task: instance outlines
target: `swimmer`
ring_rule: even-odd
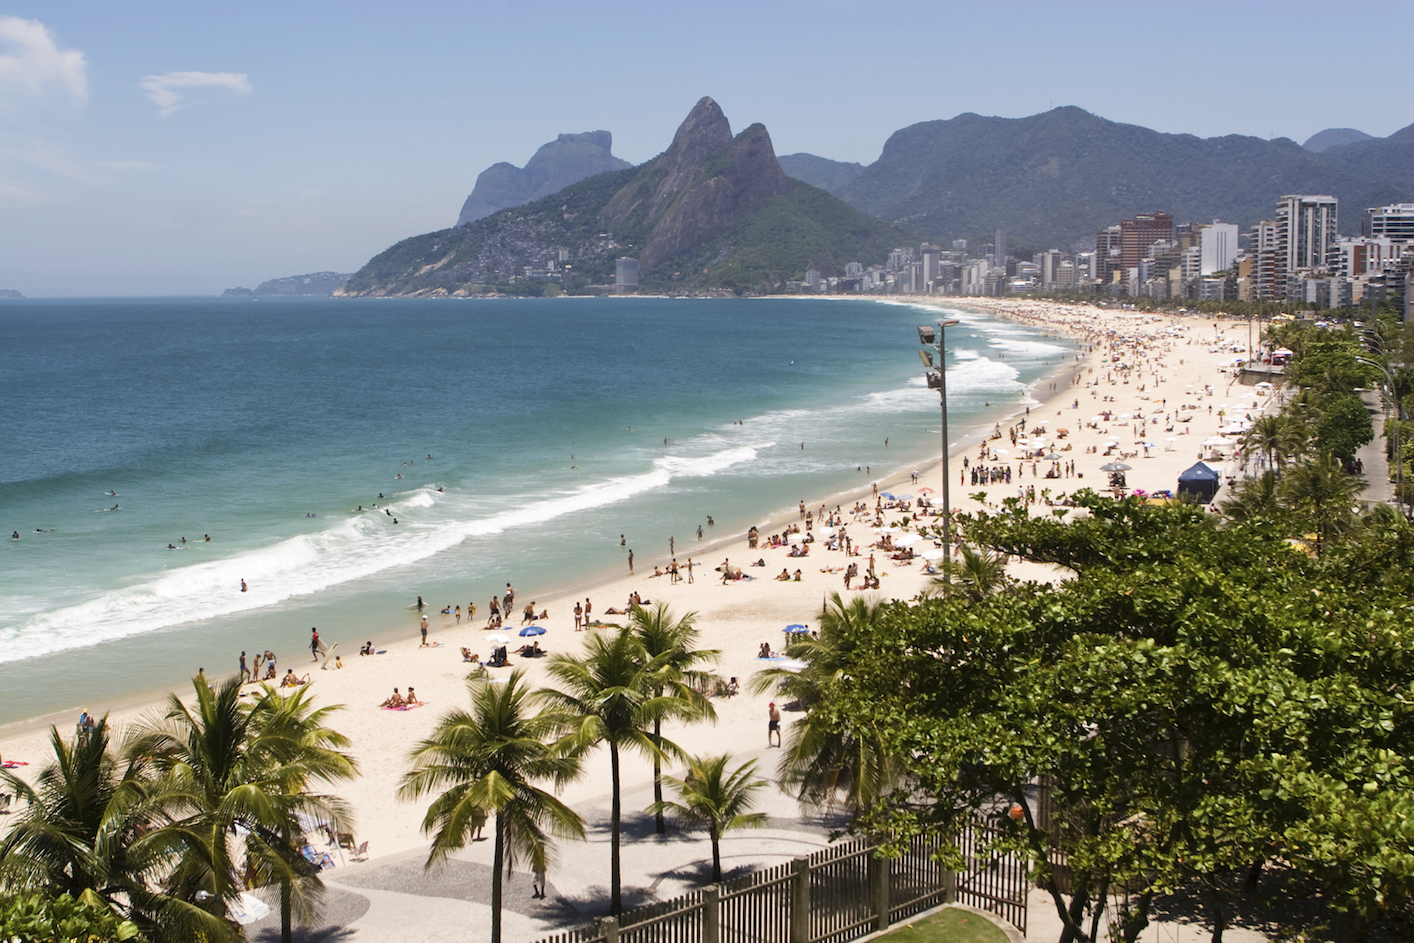
[[[204,535],[204,541],[207,542],[211,542],[211,538],[209,534],[205,534],[207,535]]]
[[[12,540],[17,541],[21,539],[19,535],[17,529],[12,534]]]
[[[243,578],[240,580],[240,584],[241,588],[240,591],[244,593],[248,591],[248,587],[246,582]]]
[[[110,490],[104,493],[107,495],[110,496],[117,496],[117,494],[114,490]]]

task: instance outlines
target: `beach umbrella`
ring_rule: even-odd
[[[992,450],[997,454],[1002,455],[1011,455],[1010,451],[1003,448],[1000,448]]]
[[[905,534],[894,539],[893,543],[897,546],[901,546],[905,547],[910,546],[920,541],[923,538],[917,534],[912,533]]]
[[[1130,470],[1131,466],[1122,462],[1110,462],[1101,466],[1099,470],[1106,472],[1122,472]]]
[[[914,496],[909,494],[901,494],[895,499],[901,501],[910,501],[914,500]]]
[[[1232,443],[1220,436],[1213,436],[1203,441],[1202,445],[1208,447],[1218,447],[1230,445]]]
[[[929,487],[926,487],[918,489],[920,494],[929,494],[934,493],[934,489]]]
[[[897,500],[893,494],[885,492],[880,495],[884,498],[891,500]]]
[[[484,637],[486,641],[499,644],[505,644],[511,641],[510,637],[500,633],[495,634],[489,634]]]
[[[785,627],[784,632],[791,634],[808,634],[809,631],[808,626],[801,624],[792,624]]]
[[[546,631],[543,627],[536,625],[532,625],[521,629],[518,634],[522,637],[526,637],[543,635]]]
[[[802,660],[793,658],[783,658],[778,661],[774,667],[790,671],[799,671],[808,667],[808,663]]]
[[[1059,454],[1053,452],[1043,457],[1043,460],[1048,461],[1061,461],[1063,457]]]
[[[935,561],[942,558],[946,555],[944,551],[940,549],[933,549],[922,552],[921,556],[928,561]]]

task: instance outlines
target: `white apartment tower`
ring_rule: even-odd
[[[1229,269],[1235,261],[1238,250],[1238,228],[1236,224],[1225,224],[1215,220],[1212,224],[1202,227],[1200,234],[1201,257],[1200,268],[1200,276],[1210,276],[1217,272]]]

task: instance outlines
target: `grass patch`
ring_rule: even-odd
[[[985,918],[961,909],[947,909],[926,918],[902,925],[880,938],[891,943],[1007,943],[1007,935]]]

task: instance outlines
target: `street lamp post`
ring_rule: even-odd
[[[920,359],[930,369],[926,376],[929,389],[939,389],[941,408],[941,467],[943,514],[943,538],[944,560],[951,561],[950,480],[948,438],[945,350],[944,334],[946,328],[960,323],[957,319],[939,319],[934,326],[918,326],[920,344],[937,353],[936,365],[932,353],[927,349],[919,351]]]

